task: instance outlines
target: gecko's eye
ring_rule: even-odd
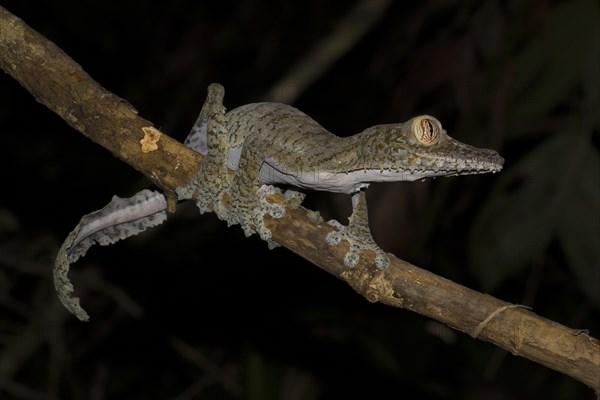
[[[442,128],[440,122],[436,119],[432,117],[428,116],[422,116],[415,118],[412,125],[412,129],[415,136],[420,143],[427,146],[432,145],[438,142]]]

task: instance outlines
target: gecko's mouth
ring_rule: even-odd
[[[457,165],[459,165],[458,171],[456,171],[456,174],[481,173],[493,172],[491,173],[499,172],[503,167],[505,159],[496,152],[492,150],[486,150],[486,156],[481,155],[478,157],[468,157],[457,160]]]
[[[378,182],[413,181],[435,177],[477,174],[500,171],[503,167],[504,159],[496,152],[492,150],[470,148],[475,151],[444,152],[444,154],[433,154],[413,155],[410,161],[406,160],[398,165],[392,165],[379,168],[363,168],[346,171],[316,171],[302,172],[283,169],[273,160],[267,160],[261,166],[259,175],[262,182],[268,184],[280,184],[289,185],[306,189],[345,193],[352,193],[370,183]]]
[[[420,154],[414,157],[412,165],[415,170],[430,171],[434,173],[433,176],[450,176],[494,172],[499,172],[503,167],[505,160],[496,151],[488,149],[481,149],[466,145],[459,142],[454,142],[452,146],[441,151],[425,153]]]

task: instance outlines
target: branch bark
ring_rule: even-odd
[[[343,265],[343,257],[347,249],[347,242],[333,248],[326,243],[325,235],[334,228],[327,225],[312,222],[304,208],[287,209],[284,217],[277,220],[267,217],[266,224],[273,234],[274,240],[328,272],[343,280],[372,302],[381,302],[395,307],[404,308],[434,319],[463,332],[575,378],[592,388],[600,395],[600,341],[590,336],[584,331],[572,329],[541,317],[523,307],[513,305],[467,288],[392,256],[390,266],[384,270],[376,270],[373,255],[369,253],[356,268],[349,269]],[[126,163],[150,178],[167,192],[184,185],[195,176],[201,159],[200,155],[161,132],[157,134],[151,123],[137,115],[137,111],[125,101],[103,88],[58,47],[30,28],[21,20],[0,6],[0,67],[14,78],[40,102],[58,114],[70,125]],[[272,200],[283,204],[283,199],[274,196]]]

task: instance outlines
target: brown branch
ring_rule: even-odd
[[[126,163],[153,180],[156,184],[165,189],[177,187],[192,179],[196,173],[201,156],[166,135],[161,135],[160,151],[141,152],[140,140],[147,135],[141,128],[152,127],[152,123],[138,116],[137,111],[129,103],[108,91],[96,82],[73,60],[54,44],[29,27],[23,22],[0,6],[0,68],[13,77],[41,103],[56,113],[70,125]]]
[[[538,316],[530,311],[469,289],[392,256],[389,268],[382,270],[375,269],[372,253],[356,267],[350,270],[343,265],[343,256],[348,248],[345,242],[334,248],[326,244],[325,235],[334,228],[327,225],[311,222],[304,208],[286,210],[284,217],[277,220],[267,217],[266,222],[276,241],[330,273],[345,281],[370,301],[408,309],[441,322],[466,333],[573,377],[600,392],[600,342],[583,331],[574,330]],[[18,81],[40,102],[58,114],[73,127],[169,191],[186,184],[196,173],[201,156],[161,132],[157,134],[151,123],[141,118],[129,104],[101,87],[61,50],[0,6],[0,67]],[[272,201],[284,202],[280,197]]]

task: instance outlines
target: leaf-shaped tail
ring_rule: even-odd
[[[83,257],[91,246],[96,243],[104,246],[137,234],[144,231],[148,228],[161,224],[166,218],[166,211],[167,205],[165,197],[160,192],[144,190],[130,198],[124,199],[114,196],[111,202],[102,209],[83,216],[79,223],[66,239],[59,251],[55,262],[54,275],[54,282],[59,298],[64,306],[79,319],[83,321],[88,321],[89,317],[86,311],[81,308],[79,298],[71,296],[73,290],[73,286],[68,277],[69,268],[70,264]]]

